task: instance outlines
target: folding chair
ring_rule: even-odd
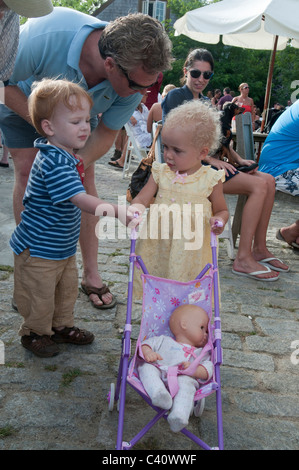
[[[123,169],[122,178],[124,178],[129,175],[128,174],[131,162],[132,156],[133,155],[137,157],[139,162],[145,157],[147,156],[147,152],[149,151],[149,148],[140,148],[138,145],[133,132],[132,128],[128,122],[126,125],[125,123],[125,128],[128,138],[124,165]]]
[[[244,159],[255,160],[255,154],[252,123],[251,113],[247,112],[246,113],[236,116],[236,134],[237,146],[236,150],[239,155]],[[247,196],[243,195],[239,195],[238,198],[233,221],[232,228],[233,246],[235,246],[236,241],[241,229],[242,214],[244,206],[247,200]]]
[[[156,140],[155,145],[155,160],[160,163],[164,163],[164,161],[162,147],[161,132],[160,132]],[[153,139],[156,134],[156,132],[159,126],[162,126],[162,121],[158,121],[160,122],[153,122],[152,127],[152,133]]]

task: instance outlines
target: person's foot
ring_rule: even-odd
[[[299,245],[299,235],[298,233],[299,227],[297,223],[295,223],[288,227],[281,227],[279,231],[281,236],[284,241],[290,245],[292,245],[292,243]]]
[[[60,352],[55,342],[51,338],[50,336],[44,335],[41,336],[31,332],[30,335],[25,335],[21,337],[21,343],[23,347],[32,352],[39,357],[46,358],[55,356]]]
[[[246,274],[250,274],[262,271],[265,273],[255,274],[255,277],[262,280],[273,279],[278,277],[279,273],[268,269],[260,263],[253,258],[249,259],[243,260],[236,258],[233,264],[233,270],[237,273]]]
[[[288,272],[289,270],[289,266],[287,265],[281,260],[275,257],[270,251],[266,250],[262,252],[253,252],[253,256],[255,260],[261,263],[266,263],[267,266],[271,269],[275,271],[276,270],[280,272]]]
[[[124,166],[120,165],[119,160],[115,160],[117,161],[109,161],[108,164],[115,168],[119,169],[123,169],[123,167]]]
[[[53,342],[58,343],[67,343],[79,345],[87,345],[93,342],[94,338],[94,334],[84,329],[80,329],[76,327],[68,328],[70,327],[62,327],[60,328],[53,328],[55,334],[51,338]]]
[[[122,153],[121,150],[115,149],[114,154],[111,158],[111,161],[119,160],[121,156]]]
[[[111,308],[115,306],[116,300],[105,284],[103,282],[100,276],[96,276],[96,278],[83,278],[81,283],[81,287],[84,293],[88,296],[90,301],[95,308],[103,309],[107,308]]]

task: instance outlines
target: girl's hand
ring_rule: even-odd
[[[132,229],[133,228],[137,227],[142,221],[142,212],[139,207],[132,205],[131,205],[127,208],[126,219],[126,226],[127,226]]]
[[[216,235],[220,235],[224,230],[225,224],[224,220],[220,217],[211,217],[210,219],[210,223],[212,232]]]

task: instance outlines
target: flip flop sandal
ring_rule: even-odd
[[[271,257],[257,261],[261,264],[269,268],[273,271],[280,272],[284,272],[286,273],[290,271],[290,268],[286,269],[283,269],[275,266],[271,264],[271,261],[278,261],[283,264],[285,264],[281,260],[275,257]]]
[[[70,328],[66,327],[61,330],[53,329],[55,333],[51,336],[51,340],[57,343],[69,343],[79,345],[86,345],[92,343],[94,339],[94,335],[90,332],[84,329],[80,329],[76,327]]]
[[[123,167],[119,165],[120,164],[116,161],[110,161],[107,163],[115,168],[119,169],[123,169]]]
[[[280,228],[276,233],[276,237],[277,239],[286,243],[290,246],[295,249],[299,249],[299,245],[296,243],[295,242],[289,243],[285,240],[281,233]]]
[[[100,288],[84,285],[81,282],[81,289],[89,298],[90,294],[94,294],[98,295],[98,296],[103,303],[102,305],[97,305],[89,299],[89,300],[95,308],[100,309],[108,309],[113,308],[116,304],[117,302],[115,297],[112,293],[112,299],[111,303],[107,304],[104,303],[101,297],[107,293],[111,293],[109,289],[105,283],[101,288]]]
[[[251,278],[258,281],[270,282],[277,281],[279,277],[280,276],[278,276],[271,278],[261,278],[257,275],[266,274],[272,271],[271,270],[271,269],[267,267],[267,271],[263,270],[259,271],[255,271],[250,273],[240,272],[233,269],[232,270],[233,273],[237,275],[246,277]]]

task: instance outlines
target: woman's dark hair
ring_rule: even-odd
[[[186,59],[184,64],[184,68],[189,69],[192,67],[195,61],[203,61],[208,62],[211,66],[211,70],[214,71],[214,60],[212,55],[208,50],[201,48],[199,49],[195,49],[190,51]],[[185,81],[185,75],[184,75],[181,80],[182,85]]]

